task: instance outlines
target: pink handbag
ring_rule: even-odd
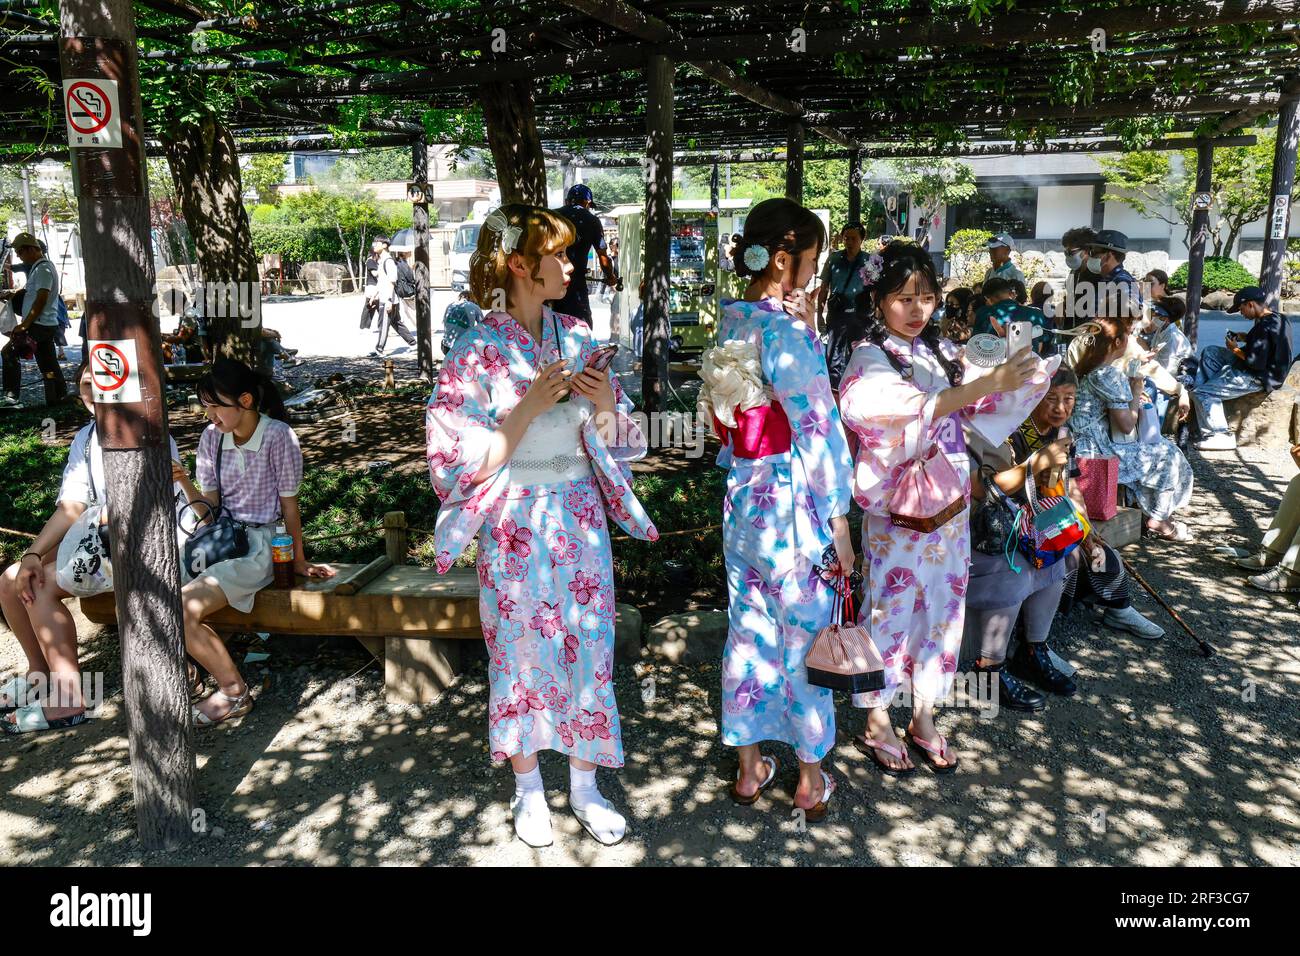
[[[805,666],[810,684],[851,693],[862,693],[883,690],[885,686],[884,663],[867,627],[857,624],[850,581],[842,577],[831,585],[837,595],[831,623],[820,631],[805,656]]]
[[[890,502],[890,517],[893,525],[922,533],[929,533],[942,526],[967,508],[967,498],[960,476],[943,450],[925,435],[921,435],[919,426],[908,426],[908,432],[917,434],[917,452],[911,455]],[[905,433],[905,453],[910,442]]]
[[[1119,459],[1114,457],[1087,458],[1081,457],[1075,460],[1080,472],[1076,482],[1082,493],[1086,507],[1087,515],[1092,521],[1107,521],[1117,516]]]

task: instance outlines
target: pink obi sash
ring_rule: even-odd
[[[792,434],[788,418],[778,402],[774,401],[768,406],[749,409],[736,414],[737,428],[727,428],[714,416],[714,427],[719,435],[729,434],[734,458],[754,459],[790,452],[792,445]]]

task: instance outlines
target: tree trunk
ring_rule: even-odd
[[[483,107],[488,141],[493,156],[502,203],[520,202],[540,206],[547,205],[546,173],[541,141],[536,128],[534,97],[530,81],[514,80],[483,84],[480,88],[480,101]]]
[[[668,383],[671,328],[670,314],[672,211],[674,63],[662,55],[649,56],[645,70],[647,93],[645,120],[647,135],[644,226],[643,235],[643,278],[647,289],[643,304],[642,407],[649,414],[666,411],[665,387]]]
[[[134,15],[129,0],[63,0],[59,5],[62,76],[117,82],[122,147],[71,149],[79,181],[78,208],[84,259],[88,337],[91,342],[129,341],[134,349],[138,395],[97,404],[96,429],[104,460],[117,616],[120,637],[124,703],[138,835],[145,849],[175,849],[193,836],[197,819],[190,703],[185,680],[185,649],[170,455],[158,325],[151,312],[155,290]]]
[[[228,128],[209,116],[198,124],[175,127],[165,142],[166,155],[195,249],[202,280],[202,307],[215,354],[234,358],[267,372],[260,346],[261,330],[260,282],[248,217],[242,201],[242,184],[236,144]]]
[[[412,146],[412,181],[421,191],[421,195],[412,207],[412,229],[414,240],[413,270],[416,278],[416,327],[418,364],[420,373],[429,381],[433,380],[431,293],[430,284],[430,237],[429,230],[430,218],[427,197],[424,193],[428,177],[428,148],[425,136],[419,136]]]

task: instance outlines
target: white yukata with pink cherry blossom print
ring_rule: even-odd
[[[590,401],[575,394],[533,420],[510,461],[486,480],[475,483],[494,431],[527,391],[537,369],[557,360],[556,332],[576,375],[594,348],[589,328],[581,320],[545,310],[541,345],[505,312],[492,312],[460,336],[444,363],[425,417],[431,481],[442,502],[436,525],[436,569],[444,573],[477,534],[481,624],[489,654],[489,750],[493,762],[548,749],[611,768],[625,762],[613,682],[615,603],[608,516],[635,537],[654,541],[658,534],[633,493],[626,463],[644,456],[647,447],[616,377],[612,379],[617,406],[617,446],[606,445],[597,430]],[[538,454],[561,460],[553,480],[536,481]]]
[[[939,393],[951,386],[943,369],[924,342],[890,335],[884,345],[913,373],[910,380],[893,368],[881,346],[864,342],[855,349],[842,382],[840,408],[845,424],[860,437],[852,492],[865,513],[862,533],[867,596],[858,620],[867,625],[885,664],[886,687],[881,691],[852,695],[856,707],[888,707],[899,689],[909,690],[915,701],[937,702],[951,695],[964,626],[965,599],[970,563],[969,461],[962,426],[966,423],[994,445],[1000,445],[1027,417],[1046,392],[1060,358],[1044,360],[1030,381],[1014,392],[994,394],[936,420],[935,409]],[[921,431],[947,455],[960,479],[968,507],[935,531],[924,534],[892,524],[888,506],[908,462],[904,449],[904,431],[910,426]],[[958,348],[947,340],[940,341],[947,357],[958,358]],[[960,359],[967,380],[983,371],[964,362]]]

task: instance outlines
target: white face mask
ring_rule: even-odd
[[[1077,270],[1083,265],[1085,258],[1082,253],[1072,253],[1067,255],[1065,260],[1069,269],[1073,270]]]
[[[1090,272],[1096,274],[1100,274],[1102,271],[1102,259],[1098,257],[1089,257],[1087,261],[1087,267]]]

